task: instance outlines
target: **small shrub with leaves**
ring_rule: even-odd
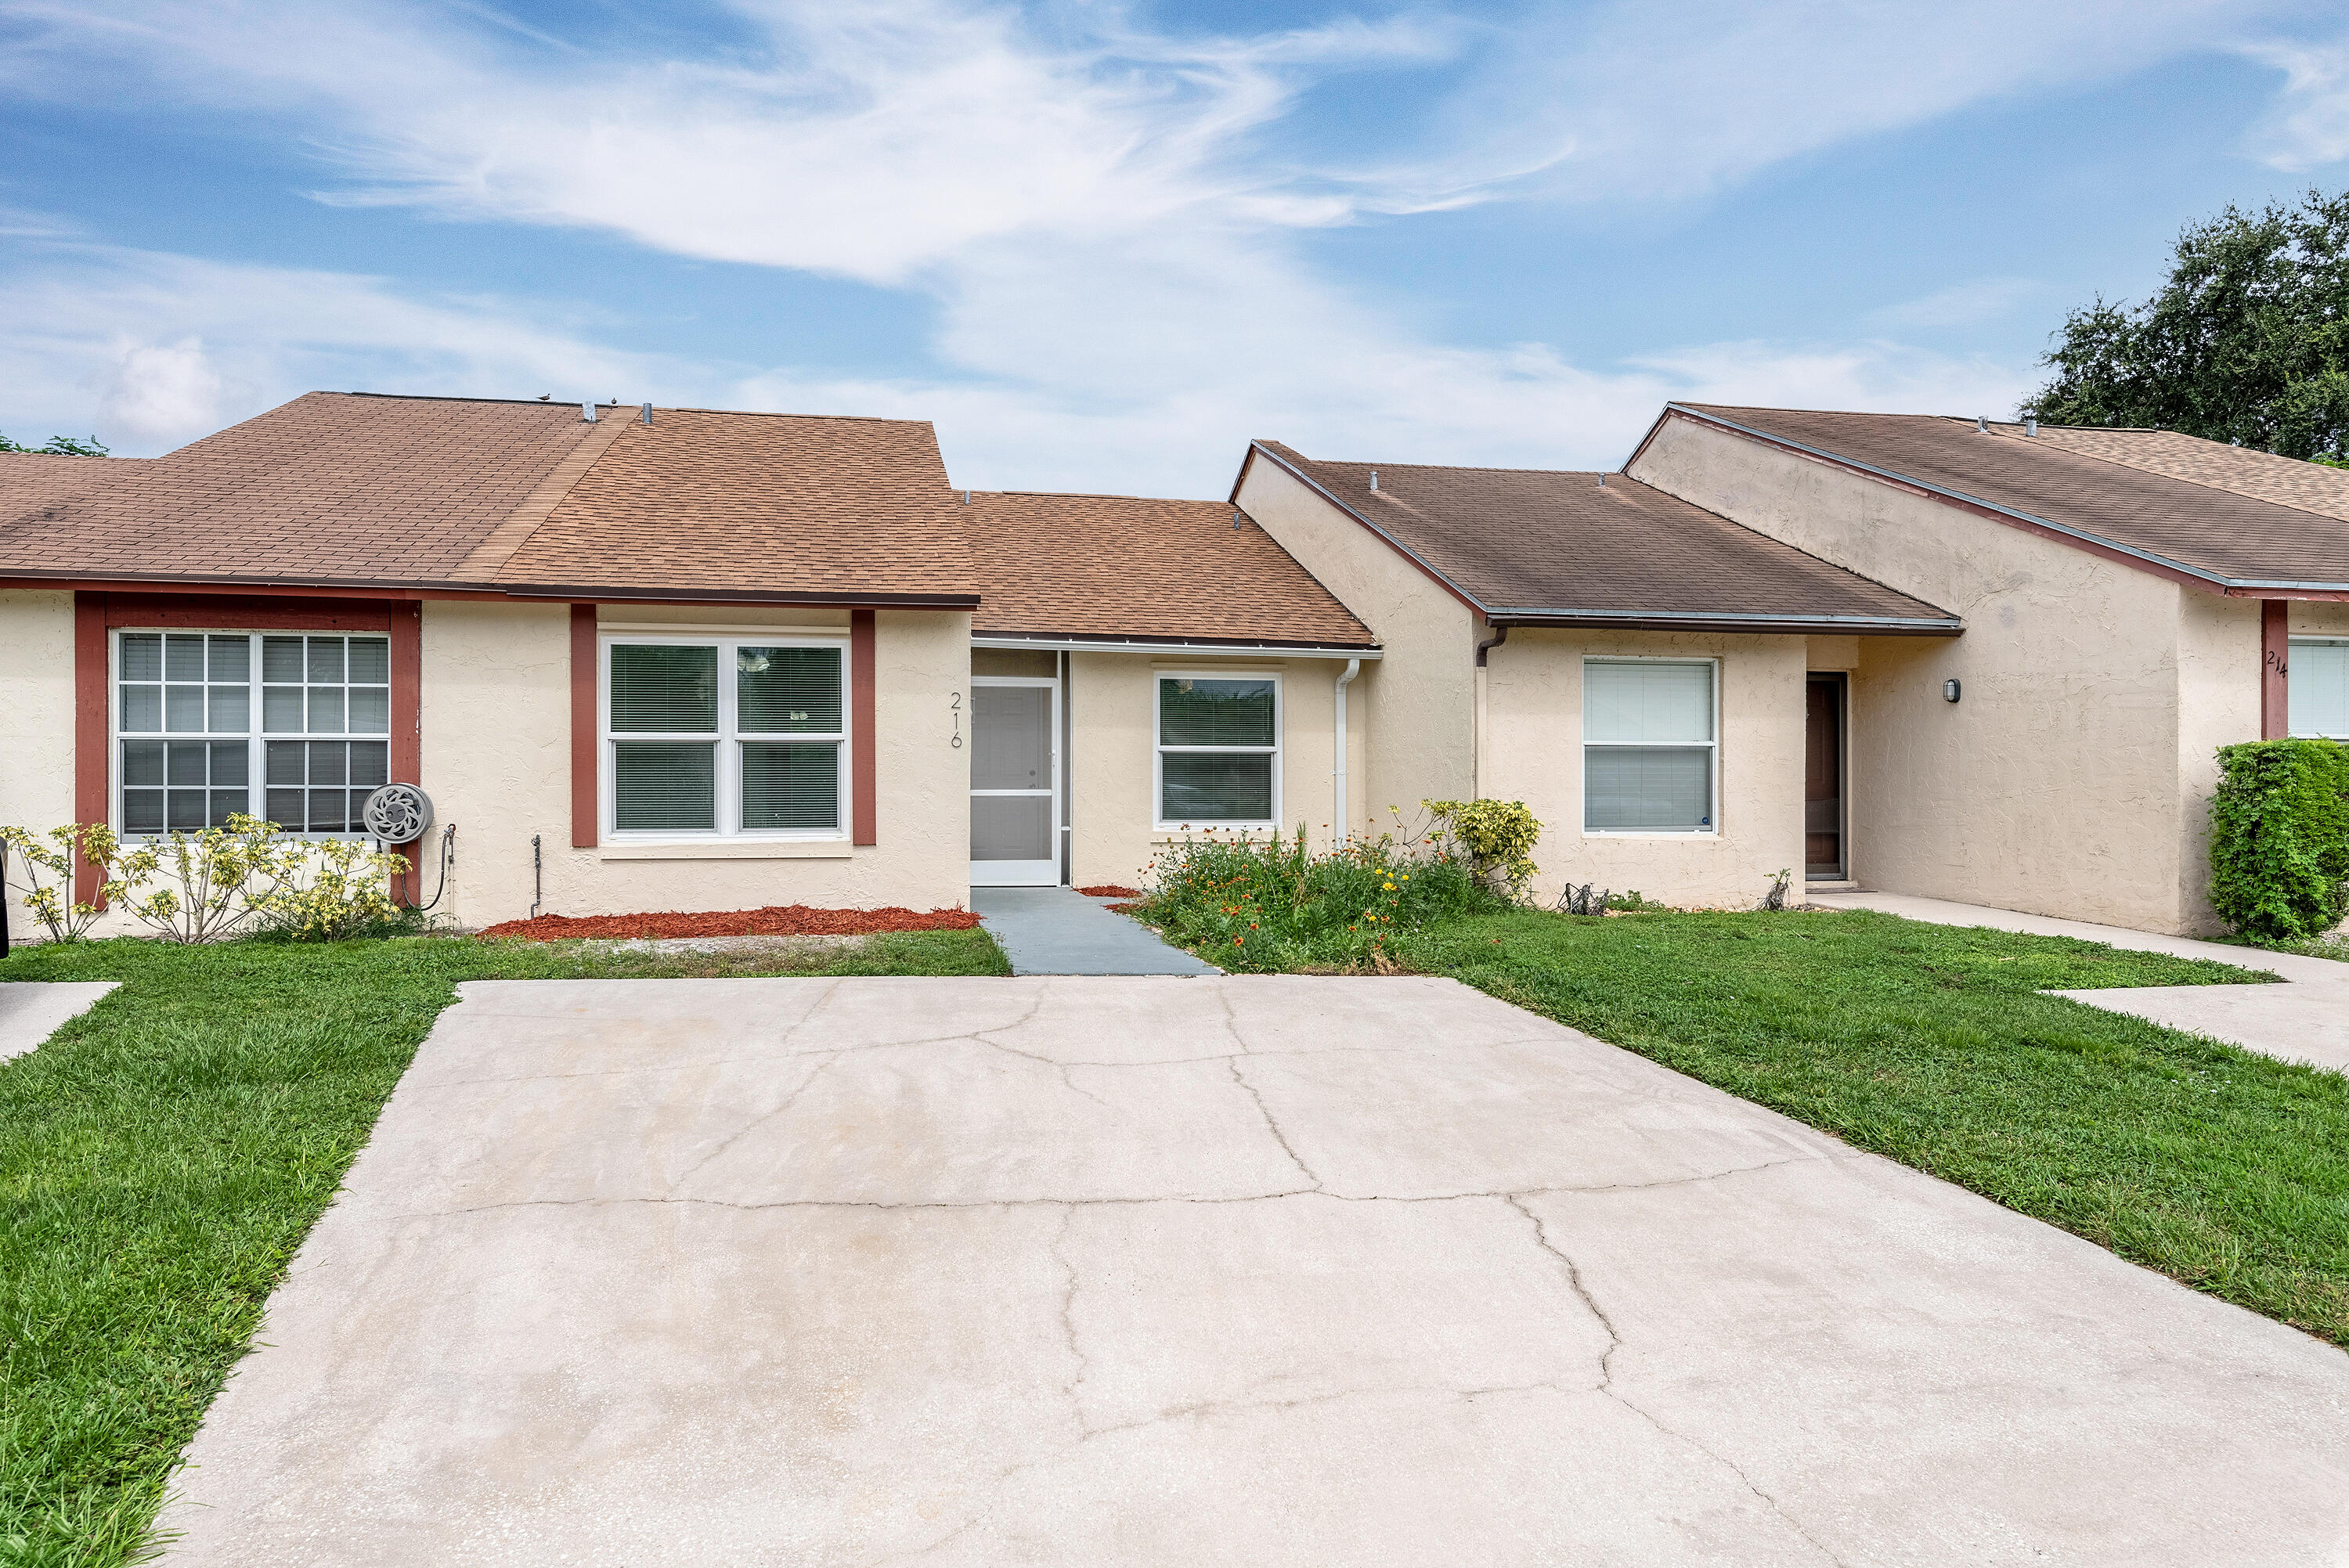
[[[330,841],[284,845],[279,851],[275,884],[253,901],[269,933],[295,941],[336,941],[413,928],[414,917],[390,898],[391,879],[406,871],[406,861],[398,856],[369,851],[356,841]]]
[[[8,851],[13,851],[20,869],[16,882],[24,907],[46,926],[53,942],[81,939],[111,903],[122,896],[128,884],[119,866],[122,851],[111,827],[102,823],[60,825],[39,837],[18,826],[0,826],[0,888],[5,888]],[[97,870],[100,878],[96,903],[76,902],[71,898],[78,861]]]
[[[222,939],[250,924],[260,913],[260,902],[285,873],[287,851],[297,847],[275,842],[279,830],[274,825],[239,812],[231,815],[226,828],[207,828],[194,832],[174,830],[169,836],[150,839],[122,860],[128,892],[121,907],[161,938],[191,944]]]
[[[1422,804],[1431,815],[1431,835],[1468,863],[1480,880],[1514,903],[1539,870],[1530,856],[1540,837],[1541,823],[1523,802],[1482,799],[1471,800],[1423,800]]]

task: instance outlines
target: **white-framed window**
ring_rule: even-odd
[[[2289,640],[2286,681],[2288,696],[2288,730],[2292,736],[2349,740],[2349,639],[2293,639]]]
[[[848,758],[845,640],[644,634],[604,639],[601,678],[603,814],[605,830],[618,841],[685,838],[836,838],[842,836]]]
[[[388,780],[390,717],[388,639],[383,634],[123,630],[113,634],[115,822],[126,837],[223,825],[235,811],[264,817],[295,836],[355,836],[364,832],[361,812],[367,795]]]
[[[1584,661],[1584,779],[1586,833],[1711,834],[1717,832],[1718,753],[1717,660],[1594,656]]]
[[[1281,683],[1278,675],[1161,671],[1156,677],[1154,790],[1158,827],[1273,828],[1280,822]]]

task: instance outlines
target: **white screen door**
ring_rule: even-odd
[[[974,677],[970,752],[971,761],[970,881],[974,886],[1056,885],[1059,882],[1059,686],[1052,678]]]

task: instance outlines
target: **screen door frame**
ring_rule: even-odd
[[[971,797],[1050,798],[1048,858],[1032,861],[988,860],[969,861],[972,887],[1055,886],[1061,882],[1061,846],[1062,810],[1062,684],[1058,676],[973,676],[969,677],[971,687],[1014,687],[1044,688],[1050,691],[1047,733],[1050,789],[969,789]],[[978,705],[975,696],[972,705],[973,748],[977,745]]]

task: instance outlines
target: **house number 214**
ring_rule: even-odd
[[[959,715],[962,704],[962,695],[959,691],[950,693],[950,709],[954,729],[950,738],[950,746],[956,748],[963,748],[963,739],[959,732]]]

